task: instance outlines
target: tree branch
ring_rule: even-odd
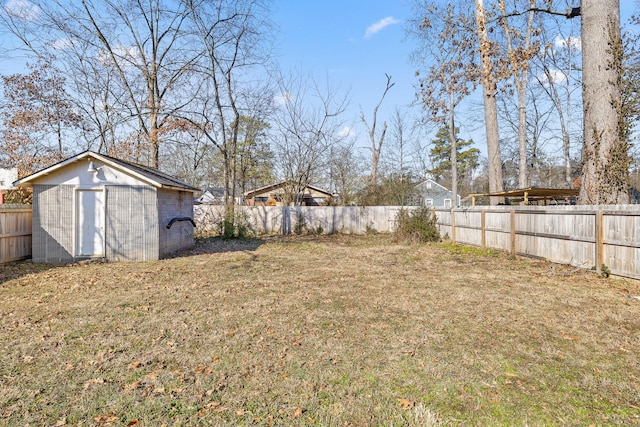
[[[513,12],[504,15],[498,18],[499,20],[515,16],[520,16],[532,12],[540,12],[559,16],[563,16],[568,19],[571,19],[576,17],[581,16],[581,8],[577,7],[569,8],[564,12],[555,11],[550,8],[530,8],[520,12]]]

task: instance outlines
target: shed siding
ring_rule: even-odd
[[[33,262],[69,262],[73,260],[74,212],[74,185],[33,185],[33,231],[32,256]]]
[[[194,232],[193,225],[187,221],[182,221],[174,222],[170,229],[166,228],[170,221],[174,218],[184,217],[193,218],[193,196],[192,192],[182,191],[174,191],[158,189],[159,245],[160,257],[165,256],[177,251],[194,245]]]
[[[106,233],[106,257],[108,261],[136,261],[157,260],[159,257],[157,228],[158,224],[156,206],[157,194],[155,188],[147,186],[107,186]]]

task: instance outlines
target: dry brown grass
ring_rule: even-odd
[[[5,425],[324,425],[328,426],[405,425],[605,425],[640,424],[640,302],[626,294],[640,295],[640,285],[636,282],[597,278],[593,273],[530,259],[510,259],[504,254],[445,244],[402,246],[382,236],[335,236],[224,242],[215,239],[201,240],[193,251],[160,262],[47,266],[24,263],[0,267],[0,424]]]

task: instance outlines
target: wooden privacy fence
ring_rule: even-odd
[[[30,258],[32,251],[32,210],[30,205],[0,205],[0,264],[8,262]]]
[[[447,235],[455,242],[508,251],[512,254],[539,257],[550,261],[600,270],[603,265],[614,275],[640,279],[640,205],[622,205],[618,206],[566,206],[548,207],[524,206],[520,207],[492,206],[447,209],[435,208],[439,230],[442,236]],[[258,207],[236,206],[236,211],[256,234],[291,234],[299,228],[322,234],[338,233],[361,234],[370,231],[395,232],[399,206],[375,206],[365,207],[343,206],[321,207]],[[30,258],[32,245],[32,211],[30,205],[0,205],[0,263]],[[194,207],[195,220],[199,231],[216,231],[224,216],[224,206],[198,205]]]
[[[258,234],[290,234],[296,232],[298,228],[303,228],[308,231],[324,234],[338,233],[353,234],[361,234],[369,231],[384,232],[391,232],[395,230],[395,222],[398,211],[403,208],[396,206],[343,206],[315,207],[299,206],[295,207],[283,206],[235,206],[236,215],[241,216],[253,231]],[[201,231],[216,231],[224,217],[224,206],[208,205],[195,205],[194,212],[197,229]]]
[[[457,208],[453,209],[436,209],[437,221],[442,236],[448,234],[452,241],[507,251],[514,254],[537,257],[560,263],[569,264],[585,268],[596,268],[599,272],[603,264],[613,275],[640,279],[640,205],[621,205],[619,206],[571,206],[539,207],[533,206],[511,207],[506,206]]]

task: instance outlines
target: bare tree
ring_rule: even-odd
[[[273,126],[272,138],[282,175],[287,182],[287,203],[299,204],[298,195],[329,167],[329,156],[331,149],[346,140],[349,134],[345,130],[343,115],[348,104],[348,93],[341,93],[328,82],[322,86],[313,78],[299,72],[293,72],[288,76],[278,75],[277,82],[279,89],[279,94],[276,99],[278,106],[272,120]]]
[[[17,166],[20,178],[62,159],[68,146],[65,139],[76,137],[82,126],[82,117],[74,111],[73,104],[64,89],[65,78],[48,62],[38,62],[28,74],[16,74],[2,77],[2,85],[5,100],[0,111],[0,121],[2,128],[3,149],[0,153],[0,162]]]
[[[403,206],[409,202],[411,195],[408,191],[407,185],[404,185],[408,178],[413,175],[409,167],[409,143],[410,136],[409,127],[407,123],[407,114],[406,110],[396,106],[391,117],[390,124],[390,130],[388,146],[392,150],[387,157],[388,168],[390,176],[396,177],[400,185],[398,185],[400,205]]]
[[[620,30],[620,0],[583,0],[579,8],[571,8],[565,12],[558,12],[548,9],[531,8],[532,10],[573,18],[581,15],[582,80],[583,120],[583,147],[582,154],[583,162],[579,200],[580,204],[605,204],[628,203],[629,171],[630,162],[629,153],[629,143],[624,134],[623,119],[623,106],[621,96],[624,51],[622,46]]]
[[[89,79],[86,83],[77,82],[79,87],[93,87],[93,102],[97,101],[96,90],[105,93],[113,93],[104,105],[124,112],[136,122],[135,131],[144,148],[139,159],[155,167],[159,166],[160,133],[164,124],[174,109],[179,107],[182,93],[179,89],[189,73],[191,63],[197,55],[186,40],[183,27],[188,11],[183,2],[168,2],[161,0],[105,0],[98,2],[83,0],[76,2],[61,0],[44,1],[33,0],[30,15],[8,13],[3,16],[3,28],[21,41],[25,50],[41,57],[51,50],[55,51],[58,62],[68,67],[66,71],[70,79]],[[81,92],[77,92],[78,98],[86,95]],[[108,85],[104,77],[109,74]]]
[[[421,77],[418,96],[431,120],[447,126],[450,145],[452,200],[457,201],[458,184],[457,137],[456,115],[455,111],[460,102],[475,89],[479,75],[479,68],[473,60],[478,46],[473,37],[474,32],[473,17],[466,9],[451,3],[442,8],[437,4],[422,5],[418,11],[420,17],[413,25],[418,27],[413,31],[421,42],[420,48],[413,54],[414,61],[420,65],[424,62],[431,62],[425,77]]]
[[[193,51],[187,53],[179,48],[183,34],[182,28],[188,15],[187,9],[181,4],[166,4],[160,0],[153,0],[146,2],[139,0],[133,2],[107,1],[98,6],[87,0],[81,0],[81,7],[73,11],[80,19],[74,24],[80,24],[75,28],[68,24],[64,15],[56,15],[56,25],[74,38],[81,39],[91,34],[95,38],[88,41],[96,48],[97,57],[117,75],[126,95],[126,104],[133,112],[138,123],[138,130],[148,146],[148,163],[155,168],[159,167],[161,141],[160,136],[161,131],[176,105],[175,100],[179,98],[177,89],[194,59]]]
[[[501,23],[505,39],[509,69],[509,73],[512,77],[516,88],[518,101],[518,139],[519,143],[518,182],[518,188],[528,187],[527,170],[527,106],[526,97],[528,80],[529,62],[538,49],[538,45],[531,41],[533,30],[535,0],[529,0],[529,11],[527,15],[526,24],[523,32],[519,32],[514,26],[510,25],[504,0],[499,0],[499,8],[502,16]]]
[[[406,109],[396,106],[391,117],[390,134],[390,147],[393,151],[389,156],[390,170],[397,174],[403,174],[409,167],[409,158],[411,153],[407,152],[410,146],[410,128],[408,124],[407,112]]]
[[[571,133],[571,127],[573,115],[573,106],[574,93],[580,85],[577,75],[581,67],[575,63],[576,52],[580,47],[576,45],[580,40],[571,33],[565,35],[561,27],[554,17],[554,28],[559,35],[559,39],[553,40],[550,36],[550,28],[541,28],[541,35],[543,45],[535,62],[540,73],[535,76],[540,87],[550,100],[556,113],[562,139],[562,144],[564,175],[564,186],[570,189],[573,185],[573,179],[571,149],[572,138]]]
[[[358,190],[362,187],[363,180],[365,179],[363,167],[365,160],[360,157],[357,153],[355,145],[356,140],[352,138],[336,144],[330,148],[329,157],[329,175],[328,180],[330,184],[329,188],[338,195],[338,200],[341,205],[352,205],[356,203]]]
[[[370,125],[365,117],[364,112],[361,112],[361,120],[365,125],[370,142],[370,147],[372,158],[370,182],[374,187],[377,183],[378,175],[378,166],[385,136],[387,129],[387,122],[384,120],[381,132],[376,135],[377,121],[377,116],[378,110],[387,94],[389,90],[396,84],[391,82],[391,76],[385,73],[386,83],[383,93],[379,101],[373,109],[372,119]]]
[[[200,55],[192,65],[196,76],[193,97],[187,105],[174,115],[189,122],[207,141],[208,145],[215,148],[222,160],[223,181],[225,201],[225,235],[232,236],[235,228],[235,208],[240,160],[244,150],[241,138],[244,129],[243,124],[263,122],[268,115],[272,96],[270,88],[249,79],[250,71],[263,66],[269,57],[270,50],[270,25],[267,19],[268,4],[261,0],[191,0],[186,2],[189,12],[187,28],[201,47]]]

